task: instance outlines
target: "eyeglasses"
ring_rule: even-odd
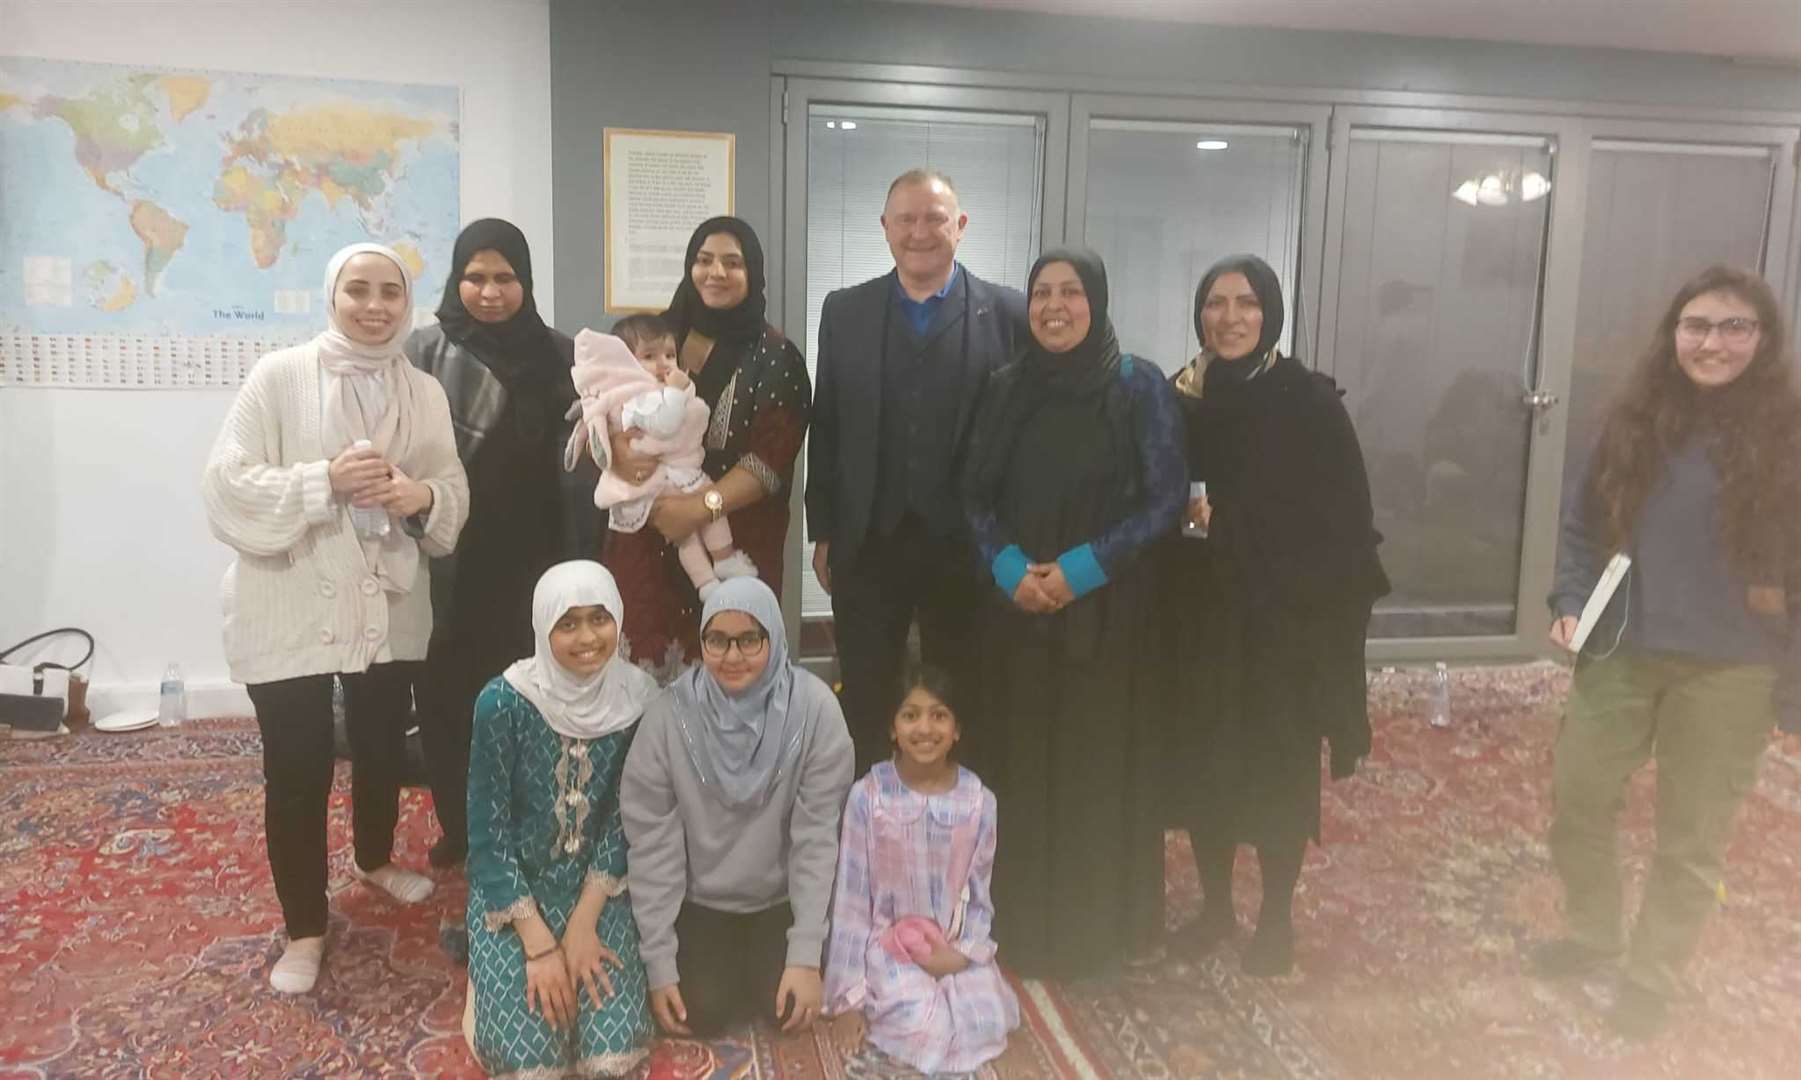
[[[710,632],[702,635],[701,644],[706,654],[715,658],[722,658],[727,655],[732,646],[736,646],[741,656],[746,659],[754,659],[763,653],[767,645],[768,635],[760,631],[749,631],[735,636],[717,632]]]
[[[1704,342],[1712,331],[1717,330],[1723,343],[1738,345],[1749,341],[1759,328],[1758,320],[1740,317],[1732,317],[1716,321],[1691,316],[1681,318],[1676,325],[1676,337],[1686,342],[1697,344]]]

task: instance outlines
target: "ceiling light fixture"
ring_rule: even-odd
[[[1229,144],[1226,140],[1214,139],[1204,139],[1196,142],[1196,149],[1203,151],[1216,151],[1228,149]]]

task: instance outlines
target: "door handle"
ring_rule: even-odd
[[[1535,389],[1524,393],[1522,403],[1532,409],[1537,418],[1538,435],[1543,436],[1549,433],[1549,412],[1561,402],[1559,396],[1552,391],[1541,389]]]

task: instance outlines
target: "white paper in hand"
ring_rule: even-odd
[[[1579,653],[1625,577],[1632,561],[1629,555],[1620,552],[1611,558],[1585,605],[1568,647],[1572,653]]]

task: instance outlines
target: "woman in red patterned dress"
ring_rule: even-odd
[[[767,321],[763,252],[751,226],[736,217],[715,217],[698,226],[685,253],[688,272],[663,316],[675,331],[681,363],[712,412],[702,468],[714,483],[690,494],[667,493],[655,503],[649,527],[632,533],[608,532],[602,560],[615,577],[633,620],[632,636],[622,645],[627,657],[665,682],[698,657],[699,598],[676,558],[674,545],[719,513],[727,515],[736,544],[756,565],[759,577],[780,596],[794,464],[807,430],[811,399],[810,384],[801,352]],[[622,476],[649,475],[657,460],[631,452],[632,431],[617,435],[609,449]]]

